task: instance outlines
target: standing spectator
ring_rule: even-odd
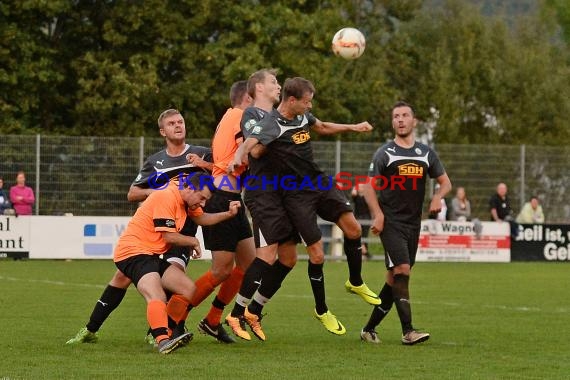
[[[471,221],[471,207],[469,199],[466,197],[466,193],[464,187],[458,187],[456,192],[456,196],[452,199],[451,206],[450,216],[450,220],[455,221]]]
[[[513,213],[507,193],[508,189],[506,183],[499,183],[497,186],[496,192],[490,199],[489,203],[491,216],[491,220],[496,222],[509,221],[514,221]]]
[[[543,224],[545,219],[542,207],[539,203],[538,197],[533,195],[530,199],[530,201],[525,203],[521,211],[518,215],[516,219],[516,223],[531,224]]]
[[[32,188],[25,185],[26,178],[24,171],[18,171],[16,179],[16,184],[10,188],[10,199],[17,215],[32,215],[32,206],[35,201],[35,197]]]
[[[11,207],[12,207],[10,200],[9,195],[3,187],[4,183],[3,177],[0,177],[0,215],[3,215],[9,213],[5,210],[11,210],[13,211]]]
[[[357,220],[361,224],[362,230],[362,238],[368,238],[369,231],[370,229],[371,215],[359,185],[357,185],[352,188],[351,195],[352,199],[354,208],[354,214]],[[371,255],[369,251],[367,242],[362,241],[362,255],[369,259]]]

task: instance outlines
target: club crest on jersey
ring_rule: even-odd
[[[292,141],[296,144],[301,144],[306,142],[311,139],[309,132],[305,131],[299,131],[291,136]]]
[[[409,163],[398,166],[398,171],[399,175],[403,176],[412,177],[423,177],[424,168],[420,165],[412,163]]]
[[[417,155],[421,155],[422,153],[421,149],[419,148],[415,148],[415,152]]]
[[[244,125],[245,129],[248,131],[258,122],[254,119],[250,119],[252,120],[248,120]]]

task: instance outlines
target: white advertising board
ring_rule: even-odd
[[[126,227],[130,219],[129,217],[70,216],[38,216],[14,217],[10,216],[0,218],[0,235],[1,245],[0,252],[28,252],[24,257],[35,259],[112,259],[115,246],[121,234]],[[199,227],[197,237],[201,241],[203,258],[211,259],[211,252],[204,249],[201,229]],[[4,254],[4,257],[11,257],[15,255]]]
[[[476,223],[470,222],[463,222],[424,220],[422,224],[416,261],[421,262],[437,261],[460,262],[510,262],[510,249],[511,243],[509,223],[483,222]]]

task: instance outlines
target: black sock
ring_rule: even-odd
[[[327,312],[328,308],[325,301],[325,290],[324,281],[323,264],[315,264],[309,261],[308,268],[308,273],[315,302],[315,308],[317,313],[321,315]]]
[[[344,239],[344,251],[346,255],[349,269],[349,279],[351,284],[355,286],[359,286],[363,284],[363,281],[361,276],[362,262],[362,245],[361,238],[355,239],[350,239],[345,236]]]
[[[382,304],[374,307],[369,320],[364,328],[365,331],[374,330],[380,323],[392,308],[394,302],[393,295],[393,290],[391,286],[385,283],[379,294],[379,298],[381,299]]]
[[[409,331],[413,330],[412,323],[412,316],[411,307],[409,299],[409,276],[402,274],[395,274],[394,277],[394,283],[392,289],[393,298],[397,309],[402,328],[402,331],[404,334]]]
[[[264,306],[277,292],[281,286],[283,281],[292,268],[285,266],[278,259],[273,265],[259,288],[257,293],[254,294],[252,302],[248,307],[248,311],[259,316],[261,315]]]
[[[236,317],[244,314],[245,308],[260,285],[262,278],[266,276],[267,272],[271,269],[271,265],[263,260],[256,257],[254,260],[245,272],[241,287],[236,299],[231,315]]]
[[[108,284],[97,303],[96,303],[86,327],[91,332],[97,332],[108,317],[116,307],[120,304],[126,293],[127,289],[118,288]]]

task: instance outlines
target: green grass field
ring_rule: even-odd
[[[195,326],[209,308],[210,299],[190,314],[188,326],[196,335],[190,345],[166,356],[159,355],[142,341],[146,332],[145,306],[142,298],[131,288],[122,304],[101,329],[99,343],[67,347],[64,342],[86,323],[92,307],[115,269],[111,261],[19,261],[1,260],[0,265],[0,326],[1,336],[0,379],[197,379],[369,379],[561,379],[570,377],[568,333],[570,275],[568,265],[540,263],[484,264],[460,263],[418,263],[410,283],[415,326],[431,333],[433,337],[426,343],[411,347],[401,346],[399,322],[394,308],[379,329],[382,345],[362,344],[358,334],[371,309],[358,298],[343,291],[348,269],[345,262],[328,262],[325,266],[329,307],[345,325],[348,331],[343,337],[330,334],[312,317],[312,298],[306,272],[306,262],[299,262],[277,295],[267,306],[264,327],[268,340],[222,345],[196,332]],[[378,289],[383,282],[383,261],[364,262],[364,276],[371,288]],[[208,268],[209,262],[191,262],[190,277],[195,278]]]

